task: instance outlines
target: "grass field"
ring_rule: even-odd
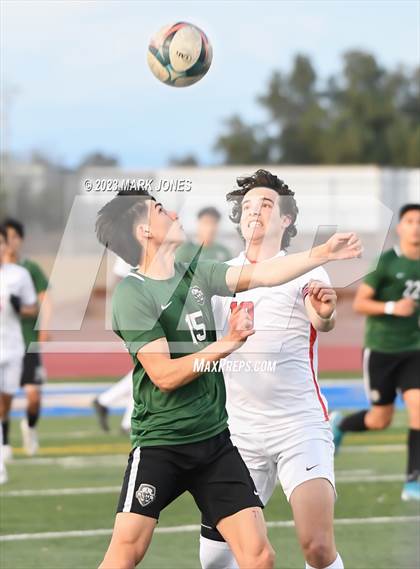
[[[9,482],[1,488],[0,519],[0,568],[5,569],[80,569],[97,567],[109,540],[120,485],[125,467],[129,445],[125,437],[118,432],[119,417],[112,416],[113,435],[101,433],[93,417],[73,418],[45,418],[40,422],[41,452],[36,458],[25,458],[21,452],[17,421],[12,427],[12,444],[16,449],[14,461],[8,465]],[[417,569],[420,565],[420,529],[419,504],[401,502],[400,495],[405,465],[405,413],[398,412],[392,429],[385,432],[348,436],[336,462],[337,486],[339,496],[336,509],[336,533],[338,548],[348,569]],[[185,495],[163,512],[151,547],[142,565],[146,568],[173,569],[198,568],[198,531],[195,526],[199,524],[200,516],[190,496]],[[289,507],[279,487],[265,511],[271,541],[277,553],[276,568],[304,568],[304,563],[293,531]]]

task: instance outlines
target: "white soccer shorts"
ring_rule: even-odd
[[[17,360],[16,358],[0,363],[0,392],[10,395],[14,395],[20,387],[20,380],[21,378],[23,361],[20,356]]]
[[[335,489],[334,462],[334,445],[329,427],[316,429],[310,431],[311,438],[306,438],[307,432],[303,440],[298,441],[294,444],[289,440],[282,440],[278,433],[274,432],[265,434],[242,434],[232,433],[231,438],[234,444],[238,449],[249,470],[262,502],[266,504],[274,491],[278,479],[289,502],[294,489],[301,484],[309,480],[320,478],[327,479]]]

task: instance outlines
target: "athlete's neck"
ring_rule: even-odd
[[[150,247],[146,250],[144,257],[139,264],[138,271],[141,274],[153,279],[160,280],[165,280],[174,276],[175,272],[174,266],[176,245],[162,246],[157,249]]]
[[[12,253],[8,252],[4,255],[3,262],[4,263],[18,264],[19,262],[20,257],[16,253]]]
[[[400,242],[400,249],[402,254],[406,257],[412,260],[420,260],[420,246],[416,244],[413,244]]]
[[[247,241],[245,251],[247,259],[252,263],[260,262],[274,257],[276,255],[281,251],[281,237],[276,236],[276,239],[267,239],[267,238],[257,241]]]

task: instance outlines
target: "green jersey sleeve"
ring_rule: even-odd
[[[118,286],[114,294],[112,304],[112,314],[113,330],[123,339],[130,354],[134,357],[140,348],[153,341],[162,337],[165,337],[165,333],[159,321],[159,316],[153,300],[145,287],[135,281],[134,278],[127,277]]]
[[[376,264],[371,267],[371,271],[365,276],[364,283],[368,285],[374,289],[374,290],[378,290],[385,276],[385,264],[382,257],[380,257]]]
[[[226,273],[230,266],[225,263],[210,261],[197,262],[196,272],[197,276],[203,281],[206,288],[211,296],[215,295],[222,296],[233,296],[233,294],[228,287],[226,283]]]
[[[22,264],[29,272],[33,281],[35,289],[38,294],[47,290],[48,286],[48,280],[45,274],[39,265],[33,261],[25,260]]]

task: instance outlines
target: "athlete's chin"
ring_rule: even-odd
[[[265,231],[264,229],[260,227],[259,227],[248,229],[242,233],[246,241],[254,243],[254,242],[258,242],[262,241],[265,237]]]

